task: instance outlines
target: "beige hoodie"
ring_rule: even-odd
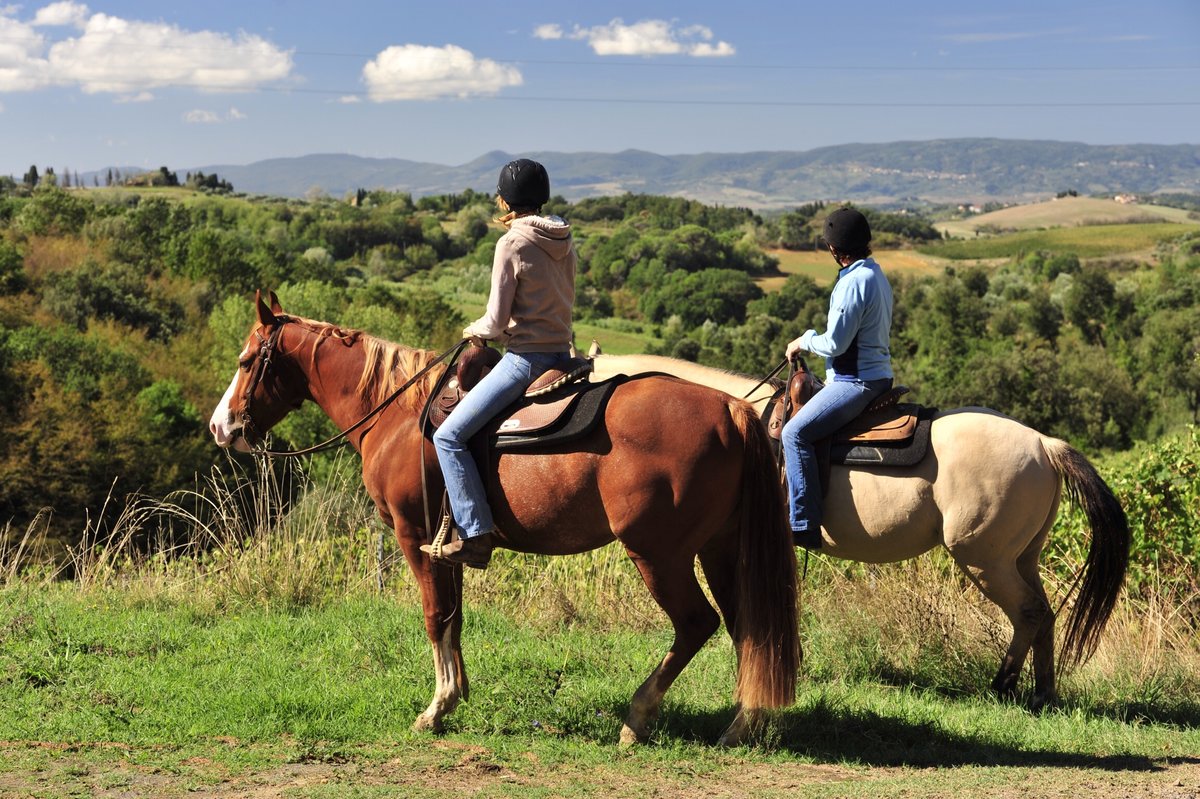
[[[464,335],[495,341],[514,352],[567,351],[572,339],[572,311],[575,293],[576,256],[569,223],[558,217],[525,216],[513,220],[508,231],[496,242],[490,293],[485,314],[464,330]]]

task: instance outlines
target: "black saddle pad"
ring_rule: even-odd
[[[937,409],[915,406],[918,420],[916,430],[911,439],[894,442],[878,442],[854,444],[846,442],[833,443],[830,449],[830,460],[832,464],[855,466],[888,466],[903,467],[916,465],[924,458],[928,450],[932,417]]]
[[[570,407],[554,424],[534,434],[504,433],[499,431],[500,423],[512,414],[512,409],[507,410],[485,428],[472,443],[477,446],[483,443],[480,439],[488,441],[496,451],[504,452],[543,447],[556,447],[586,436],[596,428],[603,416],[603,412],[614,389],[629,378],[620,375],[598,383],[577,383],[560,390],[573,392],[577,394]],[[528,405],[544,398],[536,398],[531,400],[527,398],[519,401],[518,405]],[[556,392],[543,399],[552,399],[560,394]]]

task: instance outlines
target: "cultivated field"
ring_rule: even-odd
[[[1123,204],[1111,199],[1080,197],[1065,197],[1059,199],[1011,207],[963,219],[937,223],[935,227],[947,235],[957,238],[972,238],[984,231],[1019,231],[1043,228],[1068,227],[1104,224],[1122,224],[1152,222],[1196,223],[1186,210],[1153,205]]]
[[[766,251],[779,260],[779,269],[782,275],[760,278],[754,282],[765,291],[774,291],[779,289],[790,275],[797,274],[807,275],[820,285],[832,285],[837,273],[836,266],[827,252],[780,250]],[[939,274],[950,260],[908,249],[898,250],[882,250],[874,253],[874,257],[890,275],[905,274],[917,276]]]

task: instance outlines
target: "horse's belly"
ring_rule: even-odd
[[[929,550],[941,543],[939,515],[933,499],[930,481],[920,467],[905,472],[895,471],[834,468],[830,480],[830,490],[823,503],[823,525],[826,541],[824,552],[835,557],[865,562],[886,563],[912,558]]]

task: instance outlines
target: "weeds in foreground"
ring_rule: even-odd
[[[81,543],[57,569],[28,567],[45,542],[45,519],[14,540],[10,530],[0,540],[0,586],[30,587],[65,578],[83,595],[119,590],[126,601],[143,604],[184,603],[203,614],[247,606],[299,609],[382,592],[414,607],[420,599],[389,531],[383,529],[361,487],[354,457],[337,460],[319,483],[310,483],[276,462],[231,477],[213,475],[205,485],[162,501],[130,500],[107,528],[90,524]],[[949,695],[985,691],[1009,642],[1012,627],[941,551],[905,563],[882,566],[843,563],[816,556],[807,567],[802,599],[807,673],[820,679],[862,679],[900,685],[915,685]],[[468,607],[491,609],[541,629],[666,630],[667,622],[619,546],[612,546],[579,556],[549,558],[499,551],[486,573],[466,571],[464,591]],[[1157,583],[1154,570],[1142,568],[1135,593],[1122,599],[1094,659],[1067,684],[1112,704],[1126,701],[1126,712],[1136,716],[1149,703],[1200,693],[1200,641],[1197,635],[1197,594],[1183,592],[1173,570]],[[1058,578],[1059,569],[1044,574],[1056,610],[1072,581]]]

